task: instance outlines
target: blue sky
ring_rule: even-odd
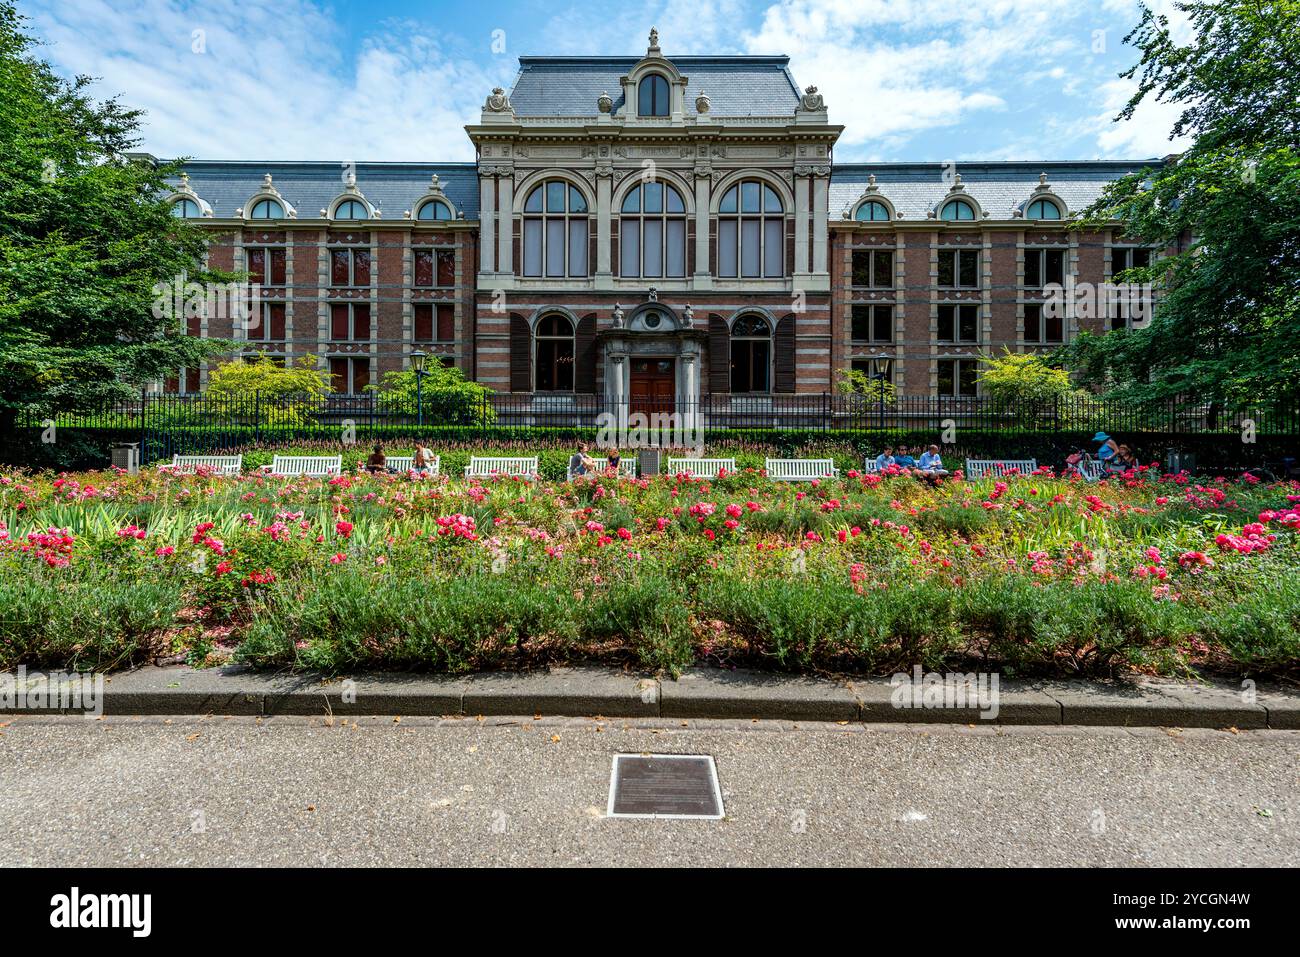
[[[1132,123],[1111,122],[1134,86],[1116,76],[1137,57],[1121,40],[1138,19],[1137,0],[633,0],[608,6],[559,0],[376,0],[324,3],[303,0],[18,0],[47,58],[63,73],[98,76],[97,91],[148,111],[143,148],[162,156],[237,159],[471,160],[474,156],[461,127],[475,119],[493,85],[512,86],[518,55],[642,54],[650,26],[658,27],[664,54],[788,54],[799,85],[816,84],[827,99],[831,120],[847,127],[835,154],[838,161],[1139,158],[1164,154],[1181,146],[1166,139],[1176,113],[1164,104],[1146,104]],[[1183,29],[1170,0],[1153,3]]]

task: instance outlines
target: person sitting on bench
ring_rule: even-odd
[[[933,444],[920,456],[918,474],[926,478],[936,478],[946,476],[950,473],[944,468],[938,445]]]
[[[382,445],[377,443],[374,448],[371,454],[367,459],[365,466],[365,470],[373,474],[387,472],[386,457],[383,451]]]

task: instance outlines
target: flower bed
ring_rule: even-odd
[[[342,476],[328,480],[83,473],[56,477],[0,476],[0,664],[107,669],[176,654],[204,664],[234,659],[266,667],[461,671],[590,658],[672,671],[698,660],[782,668],[884,673],[913,666],[999,667],[1004,673],[1101,674],[1124,670],[1253,674],[1295,672],[1300,647],[1300,485],[1196,480],[1141,471],[1093,485],[1042,474],[968,483],[846,473],[840,480],[801,484],[776,483],[748,469],[714,481],[593,479],[572,483]]]

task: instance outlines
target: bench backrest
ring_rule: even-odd
[[[778,459],[768,458],[765,462],[765,468],[769,479],[784,481],[809,481],[822,478],[833,477],[839,472],[832,459]]]
[[[621,457],[618,472],[620,478],[636,478],[636,459],[627,457]],[[597,473],[603,473],[608,467],[608,459],[603,457],[593,458]],[[566,468],[566,480],[571,481],[576,477],[571,468]]]
[[[974,478],[979,478],[989,475],[1004,476],[1013,471],[1017,471],[1020,475],[1026,475],[1033,472],[1037,467],[1036,460],[1032,459],[1019,460],[981,459],[967,459],[965,463],[965,477],[969,479]]]
[[[496,474],[504,475],[535,476],[538,471],[538,457],[485,457],[473,456],[465,471],[465,477],[486,477]]]
[[[411,471],[414,467],[414,456],[386,456],[386,467],[401,473]],[[440,456],[434,456],[427,462],[428,474],[435,476],[439,474],[440,462]]]
[[[242,468],[242,455],[224,456],[192,455],[174,455],[171,467],[172,471],[180,473],[187,473],[195,471],[199,466],[205,466],[220,474],[227,475],[238,475]]]
[[[867,456],[864,461],[864,472],[873,473],[878,472],[879,470],[876,457]]]
[[[729,475],[738,472],[734,458],[674,458],[670,457],[667,461],[667,470],[669,474],[678,474],[685,473],[694,476],[702,476],[715,477],[724,469]]]
[[[1080,473],[1085,480],[1090,482],[1100,480],[1106,473],[1106,467],[1104,463],[1093,459],[1085,459],[1079,463],[1079,469]]]
[[[341,456],[285,456],[275,455],[270,472],[277,475],[298,475],[321,476],[341,473]]]

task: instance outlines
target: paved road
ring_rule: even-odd
[[[819,725],[707,721],[547,719],[361,719],[328,725],[321,719],[12,717],[0,723],[0,864],[419,865],[631,864],[636,865],[1299,865],[1300,861],[1300,732],[1165,731],[1157,729]],[[613,752],[709,753],[717,758],[728,818],[722,822],[608,819],[604,815]]]

